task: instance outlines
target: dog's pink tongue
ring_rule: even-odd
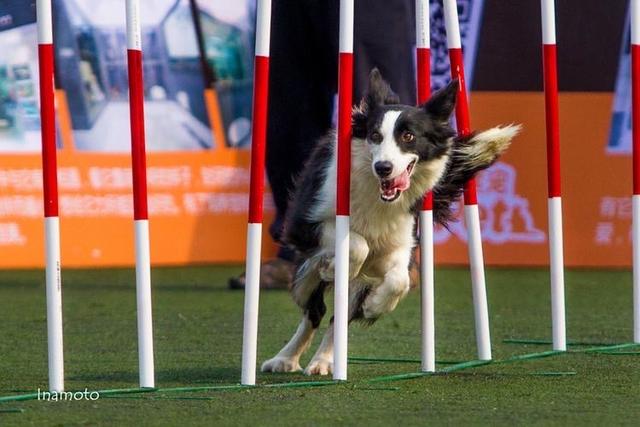
[[[383,181],[381,185],[383,191],[387,192],[391,192],[397,190],[404,191],[409,188],[410,182],[408,171],[404,171],[402,174],[392,179]]]

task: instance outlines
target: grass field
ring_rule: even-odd
[[[102,396],[98,401],[66,402],[12,401],[0,403],[0,425],[332,425],[339,423],[350,425],[606,425],[637,424],[640,413],[640,353],[633,347],[617,354],[573,353],[538,359],[474,367],[445,374],[401,381],[369,382],[373,377],[419,371],[419,363],[352,362],[349,367],[350,382],[322,387],[233,389],[224,391],[164,392]],[[243,292],[227,291],[225,278],[240,271],[237,267],[203,267],[153,270],[157,387],[201,386],[238,383],[240,373]],[[137,386],[137,360],[134,276],[132,270],[64,271],[65,364],[67,389],[108,389]],[[32,392],[47,387],[45,311],[43,273],[39,271],[0,272],[0,397]],[[494,356],[497,360],[551,349],[549,345],[513,345],[502,341],[507,338],[547,338],[550,334],[548,274],[545,270],[512,270],[492,269],[487,272]],[[631,273],[621,271],[573,271],[567,273],[567,307],[569,339],[595,343],[623,343],[632,339]],[[476,358],[469,279],[467,269],[437,269],[437,359],[444,361],[467,361]],[[396,311],[369,329],[355,325],[350,332],[350,356],[413,358],[419,357],[419,293],[414,290]],[[262,292],[260,312],[259,361],[273,355],[293,331],[300,315],[285,291]],[[299,374],[259,374],[258,381],[263,384],[310,380]]]

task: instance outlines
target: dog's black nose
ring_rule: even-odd
[[[392,172],[393,170],[393,164],[389,161],[379,161],[374,164],[375,173],[376,172],[377,173],[379,177],[384,178],[388,177]]]

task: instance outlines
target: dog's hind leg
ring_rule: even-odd
[[[276,356],[264,362],[261,368],[262,372],[294,372],[302,370],[299,361],[300,357],[308,348],[323,317],[326,312],[326,307],[323,294],[327,283],[321,282],[312,293],[307,303],[303,317],[295,333],[288,343],[280,350]]]
[[[315,354],[303,372],[307,375],[327,375],[332,373],[333,367],[334,333],[334,323],[332,317],[326,332]],[[351,293],[350,294],[349,308],[350,312],[349,317],[349,322],[362,318],[362,305],[368,294],[370,288],[362,283],[354,286],[350,286]]]

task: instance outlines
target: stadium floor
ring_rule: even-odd
[[[3,396],[24,395],[47,387],[44,274],[40,271],[0,271],[0,425],[214,425],[334,425],[338,423],[350,425],[490,425],[611,425],[636,424],[640,413],[640,347],[588,352],[602,344],[628,343],[632,337],[631,274],[627,271],[580,270],[567,272],[568,339],[587,344],[571,346],[568,354],[452,369],[450,373],[404,380],[371,382],[378,377],[419,371],[419,345],[419,291],[413,290],[394,312],[370,328],[354,325],[350,332],[349,353],[351,357],[406,359],[402,361],[352,360],[349,367],[350,382],[319,387],[268,387],[174,391],[165,388],[237,384],[240,374],[243,292],[226,290],[226,278],[240,271],[239,266],[215,267],[161,268],[153,270],[155,346],[157,386],[166,389],[148,393],[105,393],[97,401],[47,402],[32,400],[2,400]],[[134,273],[129,269],[63,271],[66,390],[133,388],[137,387],[137,358]],[[498,361],[551,349],[549,345],[508,343],[505,339],[547,339],[550,335],[548,272],[542,269],[488,269],[487,276],[494,356]],[[436,335],[439,369],[447,369],[453,362],[470,361],[476,357],[469,277],[467,269],[439,268],[436,273]],[[292,333],[300,315],[284,291],[268,291],[261,294],[258,361],[272,356]],[[259,384],[310,381],[301,374],[258,374]]]

